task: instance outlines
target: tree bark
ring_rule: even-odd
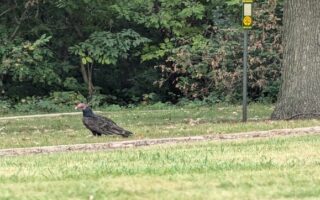
[[[88,89],[88,93],[90,99],[91,98],[94,92],[93,77],[93,64],[90,64],[84,65],[80,59],[80,67],[82,76],[84,81],[87,85]]]
[[[274,119],[286,119],[311,118],[320,117],[320,10],[320,0],[286,0],[284,6],[284,16],[283,39],[284,48],[282,76],[282,83],[276,106],[271,118]]]
[[[93,64],[89,64],[87,65],[88,75],[88,88],[89,98],[92,98],[94,91],[93,78]]]
[[[0,74],[0,91],[1,89],[0,95],[6,94],[5,93],[3,81],[3,74]]]
[[[87,72],[86,67],[82,62],[80,58],[80,68],[83,79],[86,84],[88,84],[88,76]]]

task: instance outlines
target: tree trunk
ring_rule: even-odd
[[[84,81],[87,85],[88,89],[88,94],[90,99],[91,98],[94,92],[94,87],[92,78],[93,74],[92,76],[93,70],[93,64],[89,65],[91,64],[84,65],[80,59],[80,67],[82,76]]]
[[[309,118],[320,117],[320,10],[320,0],[285,0],[284,13],[283,41],[284,46],[282,79],[282,83],[276,106],[271,118],[274,119],[286,119]]]
[[[1,94],[0,95],[4,95],[5,93],[3,81],[3,74],[1,74],[0,77],[0,87],[1,93],[0,91]]]
[[[85,66],[82,62],[80,58],[80,68],[83,79],[86,84],[88,84],[88,76],[87,71]]]
[[[88,73],[88,88],[89,98],[92,98],[94,91],[93,78],[93,64],[89,64],[87,65]]]

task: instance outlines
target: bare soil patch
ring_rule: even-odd
[[[15,156],[19,155],[42,154],[55,153],[60,152],[99,151],[103,151],[117,149],[130,148],[134,148],[146,146],[166,144],[170,144],[187,143],[205,141],[217,141],[236,140],[245,139],[264,138],[268,138],[280,136],[292,136],[311,135],[320,134],[320,125],[315,127],[302,128],[288,129],[279,129],[267,131],[260,131],[246,132],[230,134],[216,134],[201,136],[179,137],[170,138],[150,139],[136,140],[132,140],[117,142],[98,143],[88,144],[59,145],[55,146],[32,147],[28,148],[23,148],[1,149],[0,152],[0,156]]]

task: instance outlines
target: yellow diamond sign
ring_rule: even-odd
[[[244,16],[243,19],[243,26],[249,27],[253,25],[252,24],[253,21],[251,16]]]

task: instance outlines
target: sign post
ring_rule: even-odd
[[[247,60],[248,54],[248,30],[252,28],[253,19],[252,18],[252,6],[253,0],[242,0],[243,6],[242,20],[242,24],[244,31],[244,42],[243,46],[244,50],[243,55],[243,99],[242,112],[243,116],[242,117],[242,121],[245,122],[247,121],[247,78],[248,64]]]

